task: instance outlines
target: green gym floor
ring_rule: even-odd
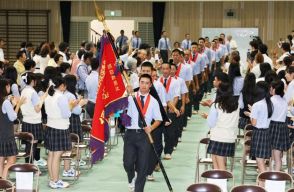
[[[208,129],[206,122],[206,120],[202,119],[200,115],[193,115],[191,119],[188,122],[187,130],[183,132],[182,141],[178,146],[177,150],[172,154],[172,160],[162,160],[174,192],[185,192],[187,187],[194,182],[196,164],[195,162],[197,145],[200,139],[206,136]],[[114,147],[104,160],[95,164],[91,170],[81,170],[81,174],[79,180],[68,188],[61,190],[75,192],[83,192],[85,191],[90,192],[94,191],[109,192],[128,192],[128,187],[127,176],[124,170],[122,158],[123,156],[123,142],[120,136],[118,146]],[[151,182],[147,180],[145,187],[145,192],[162,192],[169,191],[161,172],[154,172],[155,181]],[[40,192],[55,191],[48,187],[48,176],[45,170],[40,178]],[[241,173],[240,158],[235,161],[234,176],[236,185],[241,185]],[[240,143],[237,147],[237,156],[241,155],[242,147]],[[255,184],[254,176],[251,180],[246,180],[245,184]],[[206,108],[202,108],[202,112],[209,110]],[[204,170],[203,165],[200,170],[200,173]],[[203,153],[206,149],[202,148],[201,152]],[[230,182],[229,186],[232,186],[232,182]]]

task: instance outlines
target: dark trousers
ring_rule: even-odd
[[[160,158],[163,150],[162,137],[163,132],[164,128],[164,126],[163,124],[161,125],[153,131],[152,132],[151,134],[154,141],[154,146],[157,153]],[[151,175],[153,172],[158,162],[157,156],[156,155],[153,149],[150,150],[149,160],[148,175]]]
[[[200,101],[202,100],[204,92],[204,87],[202,81],[202,76],[200,73],[198,76],[198,82],[200,83],[199,88],[199,89],[196,93],[196,95],[194,95],[194,110],[197,111],[199,110],[200,105]]]
[[[190,117],[192,116],[192,106],[194,102],[194,100],[192,88],[190,88],[189,91],[189,99],[190,101],[187,105],[187,110],[185,110],[185,114],[186,113],[188,114],[185,116]]]
[[[172,154],[173,150],[174,145],[175,147],[175,143],[176,133],[177,125],[176,123],[178,119],[177,118],[175,113],[167,113],[168,116],[172,122],[170,125],[165,127],[164,132],[164,140],[165,144],[164,151],[165,154]]]
[[[90,117],[91,118],[93,118],[95,107],[95,103],[94,103],[90,101],[89,100],[86,106],[86,110]]]
[[[168,63],[168,50],[160,50],[160,54],[162,59],[164,63]]]
[[[208,79],[207,88],[208,92],[211,92],[212,87],[213,88],[214,74],[214,68],[213,65],[210,71],[209,70]]]
[[[133,178],[135,177],[135,169],[137,173],[137,178],[135,184],[135,192],[143,192],[146,180],[148,168],[148,164],[151,146],[148,140],[148,138],[144,130],[140,130],[140,132],[133,131],[131,130],[127,130],[124,136],[124,144],[123,165],[128,177],[128,182],[131,183]]]
[[[179,139],[182,135],[183,128],[184,124],[184,115],[180,115],[176,121],[176,130],[175,145],[173,146],[177,146],[178,142],[178,137]],[[176,109],[180,109],[182,105],[182,100],[179,100],[176,107],[178,108]]]
[[[187,127],[187,120],[188,122],[187,118],[190,112],[188,111],[191,110],[191,104],[189,104],[192,102],[190,102],[186,104],[185,105],[185,112],[183,116],[183,127]]]

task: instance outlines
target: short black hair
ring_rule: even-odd
[[[95,58],[92,58],[91,61],[91,69],[93,70],[97,70],[99,66],[99,59]]]
[[[61,42],[59,45],[59,49],[62,53],[63,52],[69,47],[69,44],[66,42]]]
[[[287,73],[291,74],[294,73],[294,66],[290,66],[286,69]]]
[[[202,37],[201,36],[198,40],[198,41],[201,40],[205,41],[206,40]]]
[[[18,59],[22,57],[25,52],[26,51],[21,50],[23,51],[18,51],[16,55],[17,60]]]
[[[71,67],[69,63],[65,62],[63,62],[62,64],[61,62],[59,69],[60,69],[60,73],[65,73],[67,69],[71,69],[69,68]]]
[[[89,59],[93,58],[93,53],[91,52],[86,52],[84,55],[84,61],[88,59],[89,57]]]
[[[25,61],[24,64],[25,70],[28,71],[36,66],[36,64],[34,60],[30,59],[29,59]]]
[[[288,67],[292,65],[292,58],[290,56],[286,56],[285,58],[284,56],[283,63]]]
[[[174,50],[173,48],[172,53],[178,52],[176,53],[181,54],[181,50],[177,48],[175,49]]]
[[[290,43],[286,42],[282,43],[281,47],[284,51],[289,52],[290,52],[291,48],[290,47]]]
[[[268,48],[266,44],[261,44],[258,46],[258,50],[263,54],[267,54],[267,52]]]
[[[151,62],[147,61],[145,63],[144,61],[141,65],[141,70],[143,66],[144,67],[150,67],[152,71],[153,67],[153,64]]]
[[[86,51],[90,51],[91,48],[94,47],[94,43],[93,42],[89,42],[85,44],[85,49]]]
[[[84,55],[86,51],[83,49],[79,49],[77,55],[80,60],[81,60],[82,56]]]
[[[191,45],[192,47],[194,45],[198,46],[198,43],[196,42],[192,42]]]
[[[177,70],[177,65],[173,63],[171,64],[170,65],[170,69],[173,65]]]
[[[54,57],[54,61],[57,63],[58,62],[60,57],[64,57],[60,54],[56,54]]]
[[[147,78],[151,81],[149,82],[152,82],[152,79],[150,75],[148,74],[142,74],[139,79],[139,81],[143,78]]]

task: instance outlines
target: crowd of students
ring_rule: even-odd
[[[294,126],[293,121],[294,74],[293,57],[290,52],[293,48],[292,41],[279,44],[283,53],[280,58],[270,58],[267,54],[267,46],[258,38],[250,41],[251,51],[247,57],[246,71],[242,70],[244,66],[240,61],[240,57],[236,43],[232,41],[232,37],[226,38],[224,33],[210,41],[209,38],[199,38],[197,42],[190,40],[189,34],[185,35],[185,39],[179,47],[172,49],[165,30],[159,42],[160,49],[155,49],[137,40],[136,47],[132,48],[132,43],[127,44],[127,38],[121,37],[117,39],[117,47],[125,68],[128,72],[131,84],[127,88],[127,93],[135,92],[148,127],[143,127],[131,97],[127,113],[131,120],[130,125],[119,125],[125,129],[124,144],[124,167],[128,177],[130,191],[143,192],[146,179],[154,181],[153,171],[158,169],[157,158],[148,141],[145,133],[152,135],[156,152],[166,160],[171,160],[173,152],[177,149],[177,145],[182,141],[182,134],[192,116],[199,113],[200,107],[210,107],[209,114],[201,113],[202,117],[207,119],[210,130],[210,141],[207,151],[212,155],[214,169],[226,169],[226,157],[233,156],[235,152],[235,140],[237,136],[238,128],[243,129],[248,124],[253,125],[253,132],[251,150],[251,157],[256,158],[258,166],[260,172],[265,171],[265,159],[272,157],[275,163],[274,170],[281,170],[282,160],[282,152],[288,150],[294,137],[293,130]],[[57,49],[53,43],[42,43],[36,49],[32,49],[31,43],[22,43],[16,55],[17,61],[12,65],[6,60],[0,61],[0,121],[2,125],[0,129],[0,177],[6,178],[8,166],[16,162],[17,147],[15,142],[14,133],[14,121],[18,118],[21,122],[23,132],[29,132],[34,135],[33,154],[32,163],[27,157],[26,162],[48,167],[49,179],[49,187],[54,188],[61,188],[68,187],[68,183],[61,180],[59,174],[61,155],[72,148],[69,133],[76,133],[83,140],[80,116],[83,107],[92,118],[93,116],[99,78],[99,47],[91,42],[81,42],[81,48],[75,53],[70,54],[68,43],[60,43]],[[78,174],[70,165],[70,161],[64,161],[64,167],[63,176],[72,177]],[[48,152],[47,162],[40,157],[40,150],[37,144],[43,141]],[[132,37],[130,42],[134,42],[133,38],[138,38],[138,31],[136,36]],[[26,150],[30,149],[30,144],[26,142]],[[212,99],[205,99],[209,94]]]

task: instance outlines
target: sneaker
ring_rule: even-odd
[[[173,147],[173,150],[176,151],[177,147]]]
[[[180,136],[178,139],[178,142],[182,142],[182,140]]]
[[[188,116],[187,119],[188,120],[190,120],[192,118]]]
[[[171,160],[171,158],[172,158],[170,154],[165,154],[164,159],[167,160]]]
[[[199,111],[193,111],[192,114],[196,114],[197,116],[198,112]]]
[[[188,129],[185,127],[183,127],[183,131],[186,131]]]
[[[75,170],[72,168],[67,171],[64,170],[63,173],[63,177],[74,177],[79,175],[79,172]]]
[[[154,181],[155,179],[153,175],[153,174],[149,175],[147,177],[148,182],[149,181]]]
[[[69,183],[67,182],[61,181],[63,180],[59,180],[56,182],[50,181],[49,183],[50,187],[54,189],[65,188],[69,187]]]
[[[85,166],[87,164],[84,160],[80,160],[79,162],[79,166]]]
[[[53,186],[55,182],[51,180],[50,180],[48,184],[49,187]]]
[[[159,172],[160,171],[160,167],[159,164],[157,164],[154,170],[155,172]]]
[[[47,166],[47,161],[45,161],[45,160],[41,158],[42,159],[37,160],[39,161],[34,160],[34,165],[36,165],[40,167],[44,167]]]
[[[128,187],[130,192],[134,192],[135,190],[136,174],[134,178],[133,178],[131,183],[129,183]]]

